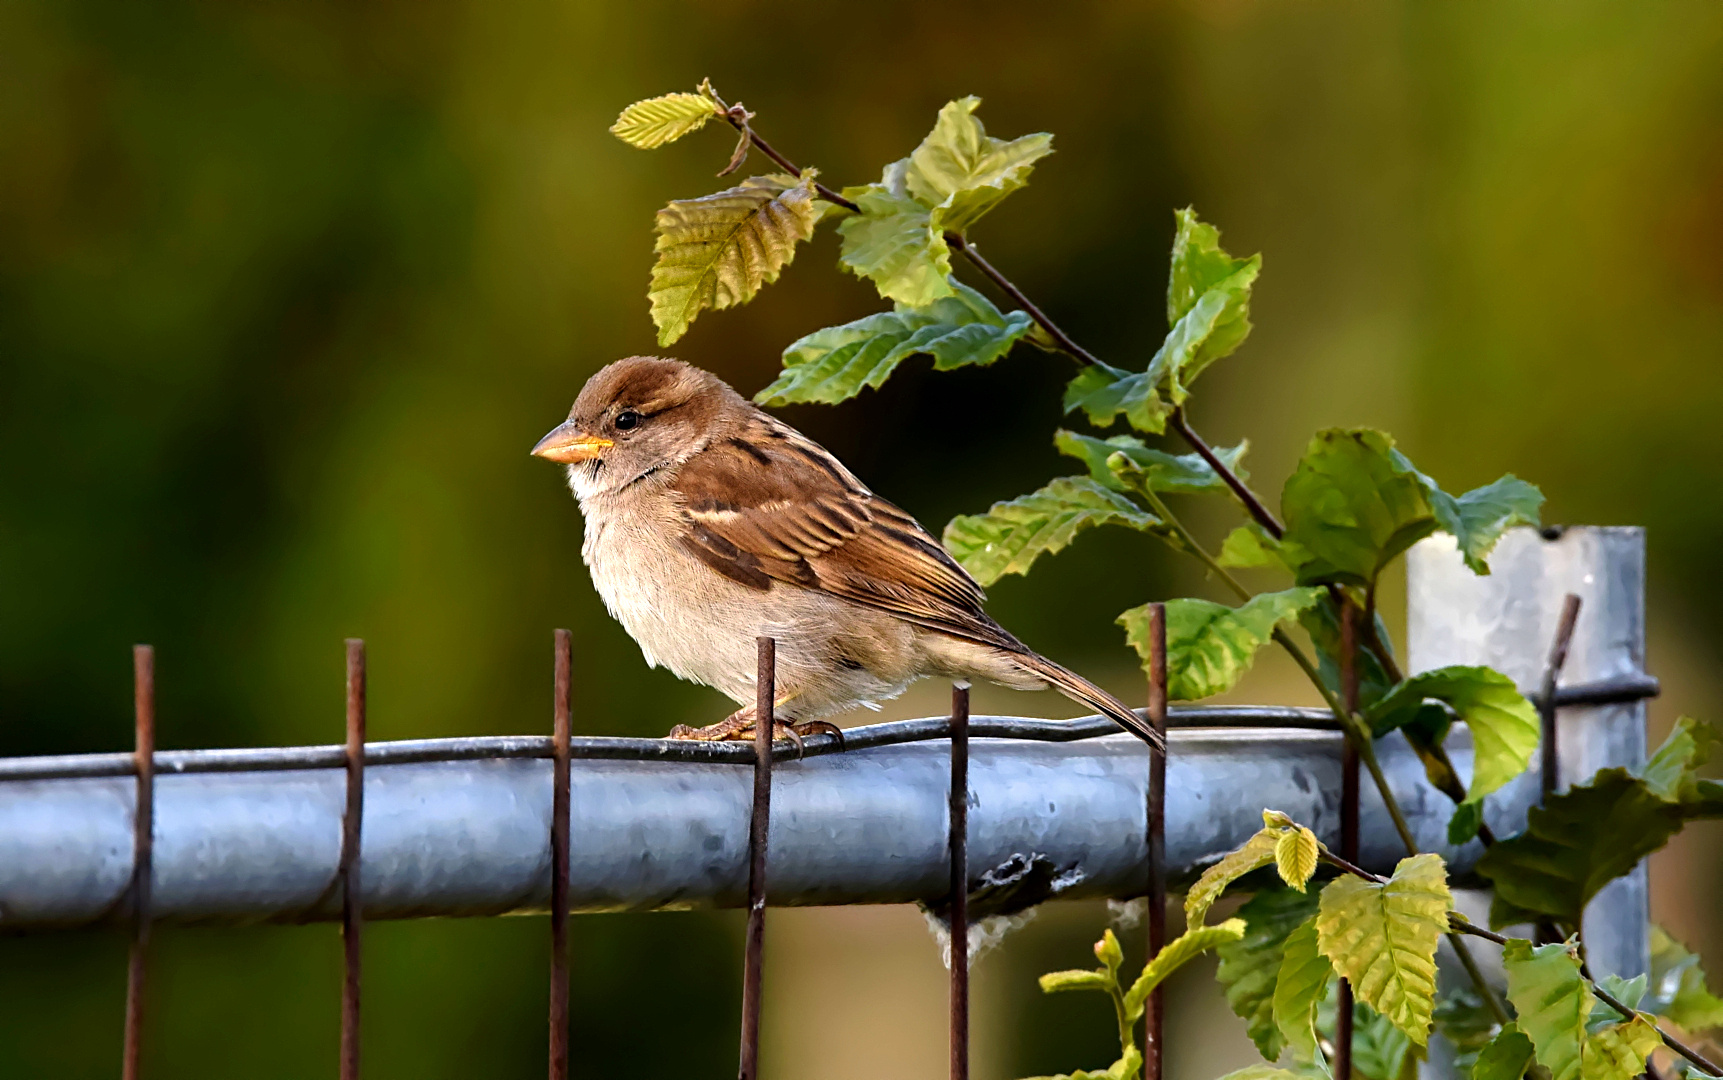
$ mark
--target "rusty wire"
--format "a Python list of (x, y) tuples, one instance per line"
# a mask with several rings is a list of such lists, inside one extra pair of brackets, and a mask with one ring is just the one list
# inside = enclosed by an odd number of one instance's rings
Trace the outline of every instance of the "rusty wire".
[(754, 791), (750, 824), (748, 900), (743, 979), (742, 1017), (739, 1080), (757, 1080), (758, 1066), (765, 908), (775, 713), (775, 641), (768, 636), (757, 637), (756, 704), (754, 751)]
[(133, 923), (129, 955), (123, 1043), (122, 1080), (136, 1080), (140, 1077), (146, 979), (146, 963), (149, 938), (153, 858), (155, 727), (155, 671), (153, 646), (134, 645), (134, 708), (135, 724), (133, 766), (137, 780), (134, 816), (134, 853), (131, 892)]
[[(1148, 871), (1147, 914), (1147, 960), (1152, 961), (1166, 943), (1165, 803), (1166, 787), (1167, 672), (1165, 604), (1157, 602), (1150, 606), (1149, 635), (1149, 680), (1147, 718), (1162, 740), (1162, 746), (1150, 746), (1150, 768), (1146, 806)], [(1158, 986), (1146, 1002), (1144, 1021), (1144, 1080), (1161, 1080), (1164, 1070), (1164, 993)]]
[(343, 982), (342, 986), (339, 1073), (341, 1080), (359, 1080), (361, 1038), (360, 1034), (362, 895), (361, 860), (366, 721), (366, 652), (362, 639), (346, 639), (346, 802), (343, 814), (343, 831), (339, 873), (342, 886)]
[[(1347, 861), (1356, 863), (1359, 857), (1360, 821), (1360, 761), (1358, 747), (1352, 734), (1348, 733), (1343, 745), (1341, 812), (1341, 856)], [(1343, 599), (1340, 606), (1341, 640), (1339, 660), (1343, 707), (1349, 717), (1356, 716), (1358, 707), (1359, 679), (1357, 667), (1355, 611), (1351, 601)], [(1335, 1076), (1352, 1077), (1353, 1045), (1353, 990), (1349, 981), (1342, 975), (1338, 981), (1335, 1039)]]
[(556, 629), (554, 636), (553, 721), (553, 788), (551, 834), (552, 868), (550, 923), (551, 933), (551, 978), (549, 996), (549, 1080), (566, 1080), (569, 1069), (569, 968), (567, 931), (569, 879), (570, 747), (572, 720), (572, 635), (568, 629)]
[(1565, 664), (1575, 630), (1582, 602), (1577, 594), (1569, 593), (1565, 598), (1537, 701), (1542, 730), (1542, 792), (1547, 796), (1559, 788), (1560, 772), (1556, 711), (1561, 702), (1558, 687), (1559, 676)]

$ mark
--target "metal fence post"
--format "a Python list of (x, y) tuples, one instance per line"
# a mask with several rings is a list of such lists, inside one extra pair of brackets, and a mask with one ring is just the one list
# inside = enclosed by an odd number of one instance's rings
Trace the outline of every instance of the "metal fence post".
[[(1528, 695), (1539, 694), (1570, 592), (1580, 598), (1579, 614), (1561, 679), (1567, 685), (1615, 679), (1644, 679), (1644, 530), (1634, 527), (1576, 527), (1562, 530), (1513, 529), (1505, 535), (1490, 559), (1491, 575), (1479, 577), (1464, 568), (1449, 537), (1434, 537), (1417, 544), (1408, 555), (1410, 671), (1419, 671), (1454, 664), (1487, 664), (1504, 672)], [(1645, 701), (1561, 707), (1555, 716), (1561, 781), (1585, 783), (1600, 767), (1642, 765), (1646, 754)], [(1593, 972), (1631, 977), (1649, 969), (1649, 894), (1644, 864), (1633, 873), (1608, 885), (1586, 910), (1584, 935)], [(1491, 799), (1490, 820), (1499, 836), (1521, 831), (1524, 819), (1509, 820), (1498, 811), (1502, 804), (1534, 801), (1542, 786), (1541, 767), (1535, 768)]]

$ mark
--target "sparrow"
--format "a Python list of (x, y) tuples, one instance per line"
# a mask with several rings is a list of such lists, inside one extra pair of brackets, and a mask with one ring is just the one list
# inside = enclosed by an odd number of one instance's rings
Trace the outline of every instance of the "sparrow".
[(581, 554), (603, 603), (639, 645), (647, 663), (722, 692), (742, 707), (711, 727), (674, 727), (670, 738), (708, 740), (742, 737), (755, 727), (756, 638), (767, 634), (776, 641), (775, 719), (788, 737), (839, 729), (819, 718), (894, 697), (918, 678), (983, 679), (1019, 690), (1053, 689), (1107, 716), (1153, 746), (1161, 743), (1153, 728), (1108, 692), (1030, 649), (985, 613), (983, 589), (912, 516), (872, 492), (825, 448), (750, 402), (710, 372), (673, 360), (638, 355), (605, 366), (585, 383), (565, 421), (543, 437), (530, 453), (562, 464), (586, 524)]

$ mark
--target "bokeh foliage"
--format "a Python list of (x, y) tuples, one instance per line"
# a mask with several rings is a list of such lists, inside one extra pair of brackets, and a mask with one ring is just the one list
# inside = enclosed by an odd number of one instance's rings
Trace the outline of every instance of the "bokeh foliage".
[[(602, 362), (657, 348), (642, 296), (651, 262), (645, 228), (669, 189), (689, 198), (714, 189), (709, 154), (637, 154), (605, 133), (619, 105), (704, 74), (770, 118), (769, 137), (832, 184), (857, 184), (918, 139), (941, 102), (976, 92), (998, 132), (1056, 130), (1060, 152), (971, 236), (1086, 346), (1141, 367), (1162, 333), (1169, 207), (1198, 204), (1238, 251), (1267, 252), (1249, 347), (1204, 378), (1203, 430), (1227, 444), (1250, 432), (1253, 473), (1284, 477), (1316, 427), (1358, 423), (1392, 429), (1417, 463), (1461, 491), (1510, 469), (1544, 487), (1546, 521), (1646, 524), (1652, 531), (1653, 615), (1714, 654), (1723, 581), (1710, 567), (1723, 523), (1723, 381), (1712, 371), (1723, 344), (1723, 14), (1714, 5), (1114, 4), (873, 5), (868, 19), (825, 5), (209, 4), (19, 1), (0, 11), (0, 753), (114, 749), (127, 742), (127, 646), (146, 639), (160, 648), (162, 736), (169, 747), (324, 741), (338, 736), (341, 636), (370, 639), (376, 737), (531, 731), (548, 726), (549, 628), (575, 628), (584, 732), (647, 734), (723, 712), (719, 698), (650, 671), (596, 602), (577, 559), (579, 520), (553, 472), (524, 453)], [(874, 486), (931, 524), (1028, 490), (1071, 466), (1048, 443), (1065, 374), (1042, 356), (928, 378), (924, 359), (845, 407), (784, 410)], [(542, 958), (534, 922), (384, 927), (375, 934), (368, 1076), (537, 1075)], [(332, 1061), (334, 969), (315, 928), (164, 933), (158, 1064), (163, 1075), (308, 1076)], [(611, 1075), (644, 1044), (660, 1047), (664, 1074), (708, 1068), (734, 1049), (733, 948), (726, 915), (577, 920), (576, 950), (593, 981), (577, 1010), (596, 1039), (589, 1076)], [(0, 1075), (109, 1076), (117, 1056), (121, 943), (107, 934), (0, 943)], [(1170, 595), (1176, 571), (1117, 529), (994, 589), (993, 612), (1034, 646), (1072, 664), (1131, 666), (1112, 623), (1119, 595)], [(760, 302), (695, 325), (674, 351), (753, 392), (770, 381), (786, 343), (878, 310), (869, 285), (811, 264), (840, 257), (831, 235), (815, 239)], [(659, 969), (654, 993), (629, 976), (647, 956)], [(1053, 1057), (1032, 1035), (1017, 1035), (1023, 1061)], [(1715, 715), (1715, 688), (1682, 704)]]

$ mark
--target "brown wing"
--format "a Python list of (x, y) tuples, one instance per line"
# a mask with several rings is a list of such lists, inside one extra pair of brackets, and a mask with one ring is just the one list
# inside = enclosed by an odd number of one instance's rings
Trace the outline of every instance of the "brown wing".
[(777, 583), (822, 591), (956, 636), (1013, 649), (1023, 647), (983, 612), (984, 592), (911, 516), (875, 495), (822, 448), (785, 425), (761, 414), (743, 433), (714, 443), (682, 465), (673, 484), (683, 498), (685, 531), (681, 541), (708, 566), (749, 587), (767, 591)]

